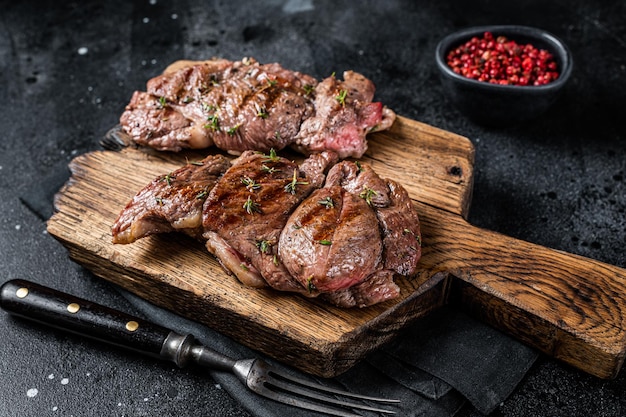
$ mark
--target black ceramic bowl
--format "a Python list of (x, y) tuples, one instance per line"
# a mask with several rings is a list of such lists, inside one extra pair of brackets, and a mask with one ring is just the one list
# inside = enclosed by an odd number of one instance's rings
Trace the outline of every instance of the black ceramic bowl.
[[(537, 28), (522, 26), (500, 25), (502, 26), (485, 26), (468, 28), (447, 36), (439, 42), (436, 51), (436, 63), (440, 73), (443, 86), (455, 106), (468, 117), (480, 124), (494, 126), (507, 126), (521, 123), (532, 119), (542, 114), (553, 104), (572, 73), (573, 63), (570, 51), (564, 43), (552, 34)], [(485, 32), (491, 32), (495, 38), (502, 35), (521, 44), (529, 43), (539, 49), (545, 49), (553, 55), (558, 67), (559, 77), (550, 83), (538, 86), (498, 85), (468, 78), (454, 72), (447, 64), (446, 57), (449, 51), (463, 44), (475, 36), (481, 38)]]

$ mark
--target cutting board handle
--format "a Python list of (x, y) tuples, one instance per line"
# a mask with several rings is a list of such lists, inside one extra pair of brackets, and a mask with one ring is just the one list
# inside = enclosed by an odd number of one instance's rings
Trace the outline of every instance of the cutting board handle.
[(426, 236), (423, 261), (431, 263), (433, 270), (446, 271), (459, 279), (453, 280), (451, 296), (481, 319), (552, 356), (600, 378), (614, 378), (620, 370), (626, 351), (626, 270), (594, 260), (544, 247), (472, 226), (460, 216), (426, 207), (421, 207), (423, 228)]

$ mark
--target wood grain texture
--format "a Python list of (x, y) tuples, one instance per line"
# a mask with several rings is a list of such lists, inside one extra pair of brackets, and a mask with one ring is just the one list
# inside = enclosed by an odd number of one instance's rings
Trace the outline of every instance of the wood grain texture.
[(472, 193), (474, 148), (466, 138), (400, 117), (390, 131), (369, 135), (369, 149), (362, 162), (370, 163), (381, 176), (396, 179), (407, 189), (419, 212), (423, 231), (424, 250), (419, 272), (414, 279), (397, 279), (402, 294), (398, 299), (364, 309), (338, 309), (320, 302), (274, 291), (248, 288), (226, 273), (200, 243), (178, 234), (153, 236), (129, 245), (112, 245), (110, 229), (119, 212), (135, 193), (156, 176), (172, 171), (189, 160), (200, 159), (199, 153), (171, 154), (132, 149), (116, 152), (95, 152), (78, 157), (71, 164), (72, 178), (58, 194), (55, 204), (57, 212), (48, 222), (48, 231), (68, 248), (71, 257), (98, 275), (127, 289), (156, 304), (216, 329), (242, 343), (310, 373), (326, 377), (335, 376), (347, 370), (367, 354), (392, 338), (409, 323), (450, 301), (460, 303), (482, 319), (553, 356), (594, 375), (609, 378), (616, 375), (624, 360), (626, 341), (626, 270), (542, 247), (474, 227), (466, 221)]
[(459, 302), (476, 316), (498, 328), (556, 358), (598, 377), (614, 378), (622, 366), (626, 352), (626, 270), (590, 259), (543, 247), (472, 226), (464, 218), (418, 203), (426, 243), (422, 266), (429, 275), (434, 271), (444, 271), (454, 276), (449, 302)]

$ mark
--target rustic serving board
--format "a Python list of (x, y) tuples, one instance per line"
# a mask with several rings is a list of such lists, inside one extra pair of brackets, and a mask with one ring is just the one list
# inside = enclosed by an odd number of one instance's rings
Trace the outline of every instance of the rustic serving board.
[(460, 303), (483, 320), (533, 346), (584, 371), (603, 378), (613, 378), (622, 366), (626, 349), (626, 270), (585, 258), (553, 250), (474, 227), (466, 221), (472, 193), (474, 149), (470, 141), (462, 137), (400, 116), (390, 131), (370, 134), (369, 149), (363, 161), (370, 164), (381, 176), (395, 179), (406, 187), (420, 214), (424, 246), (418, 275), (412, 279), (397, 279), (402, 294), (398, 299), (364, 309), (341, 309), (295, 295), (245, 287), (226, 273), (200, 243), (176, 234), (153, 236), (129, 245), (112, 245), (110, 229), (119, 212), (135, 193), (156, 176), (172, 171), (190, 160), (199, 159), (199, 154), (173, 154), (127, 148), (119, 152), (103, 151), (79, 156), (71, 163), (72, 177), (58, 194), (55, 203), (56, 212), (48, 223), (48, 231), (68, 248), (71, 257), (101, 277), (117, 284), (156, 304), (209, 326), (244, 344), (310, 373), (326, 377), (338, 375), (393, 337), (410, 322), (449, 302)]

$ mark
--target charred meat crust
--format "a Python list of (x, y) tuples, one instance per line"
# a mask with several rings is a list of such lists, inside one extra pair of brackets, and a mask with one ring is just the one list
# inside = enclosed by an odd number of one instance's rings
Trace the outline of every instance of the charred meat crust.
[(380, 178), (369, 166), (347, 161), (337, 163), (337, 155), (331, 152), (312, 155), (299, 165), (272, 152), (268, 154), (246, 151), (231, 163), (224, 156), (213, 156), (158, 177), (137, 194), (121, 213), (113, 228), (113, 242), (128, 243), (151, 234), (178, 230), (205, 242), (208, 251), (216, 257), (225, 270), (234, 275), (245, 285), (255, 287), (267, 286), (282, 291), (295, 292), (308, 297), (319, 297), (340, 307), (364, 307), (398, 297), (400, 289), (394, 282), (394, 275), (413, 276), (421, 253), (421, 239), (418, 215), (406, 191), (396, 182)]
[(333, 75), (320, 82), (308, 75), (285, 69), (277, 63), (261, 64), (253, 59), (244, 59), (240, 61), (215, 60), (191, 63), (169, 71), (148, 81), (145, 92), (135, 92), (120, 119), (122, 127), (135, 143), (161, 150), (177, 151), (187, 148), (199, 149), (214, 146), (234, 154), (249, 150), (267, 152), (271, 149), (279, 150), (289, 146), (306, 155), (326, 150), (335, 152), (340, 158), (361, 157), (367, 149), (366, 134), (373, 130), (389, 129), (396, 115), (380, 103), (372, 102), (375, 88), (372, 82), (354, 71), (344, 71), (342, 82)]
[(138, 192), (120, 213), (112, 228), (113, 243), (124, 244), (131, 243), (139, 239), (153, 234), (177, 231), (185, 233), (195, 238), (199, 238), (202, 233), (202, 210), (204, 202), (218, 180), (230, 168), (230, 160), (220, 155), (211, 155), (200, 161), (188, 164), (172, 172), (159, 176)]

